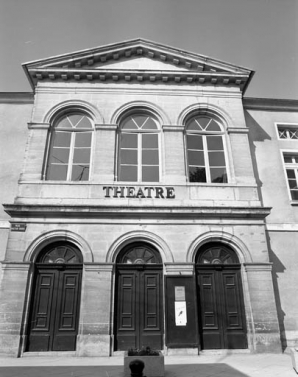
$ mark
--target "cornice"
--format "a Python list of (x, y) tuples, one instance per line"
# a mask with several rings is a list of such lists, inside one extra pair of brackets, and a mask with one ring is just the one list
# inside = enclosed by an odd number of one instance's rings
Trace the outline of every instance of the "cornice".
[(266, 110), (271, 111), (284, 111), (297, 112), (298, 110), (298, 100), (288, 99), (263, 98), (257, 98), (245, 97), (247, 98), (243, 98), (243, 105), (246, 110), (258, 110), (262, 111)]
[(30, 92), (0, 92), (0, 103), (4, 103), (23, 104), (33, 104), (34, 102), (34, 94)]
[(270, 207), (197, 207), (193, 206), (189, 207), (185, 206), (141, 206), (137, 207), (123, 206), (65, 205), (30, 205), (4, 204), (4, 211), (12, 217), (22, 218), (26, 217), (43, 218), (71, 218), (75, 217), (82, 218), (141, 218), (153, 218), (180, 219), (184, 217), (188, 219), (193, 218), (214, 218), (263, 219), (270, 214)]

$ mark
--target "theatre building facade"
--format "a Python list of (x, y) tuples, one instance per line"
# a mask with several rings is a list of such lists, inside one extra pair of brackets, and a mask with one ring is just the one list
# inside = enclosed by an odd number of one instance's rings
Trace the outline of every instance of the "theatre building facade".
[(297, 342), (296, 270), (297, 266), (297, 204), (298, 130), (297, 101), (280, 101), (242, 98), (253, 75), (252, 70), (203, 56), (141, 39), (137, 39), (27, 63), (23, 66), (35, 94), (1, 94), (1, 149), (3, 153), (1, 168), (3, 210), (1, 216), (0, 354), (22, 356), (26, 354), (66, 352), (78, 356), (111, 356), (131, 348), (151, 347), (169, 354), (177, 352), (196, 354), (216, 349), (246, 350), (250, 352), (279, 352)]

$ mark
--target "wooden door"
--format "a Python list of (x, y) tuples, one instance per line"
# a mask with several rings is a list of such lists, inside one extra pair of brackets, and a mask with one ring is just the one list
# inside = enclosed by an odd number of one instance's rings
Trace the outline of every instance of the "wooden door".
[(122, 266), (122, 268), (118, 268), (117, 275), (117, 297), (116, 295), (117, 304), (115, 326), (116, 326), (115, 339), (115, 346), (116, 350), (127, 350), (130, 348), (140, 348), (149, 346), (154, 349), (162, 349), (163, 330), (162, 289), (162, 270), (144, 266)]
[(81, 268), (73, 266), (53, 265), (51, 267), (41, 264), (36, 267), (35, 284), (35, 288), (30, 318), (29, 331), (27, 346), (27, 351), (71, 351), (75, 350), (78, 325), (81, 279)]
[(228, 266), (212, 265), (207, 266), (200, 266), (197, 270), (198, 282), (199, 302), (201, 342), (203, 349), (238, 349), (247, 348), (247, 342), (242, 287), (241, 282), (240, 267), (235, 265)]

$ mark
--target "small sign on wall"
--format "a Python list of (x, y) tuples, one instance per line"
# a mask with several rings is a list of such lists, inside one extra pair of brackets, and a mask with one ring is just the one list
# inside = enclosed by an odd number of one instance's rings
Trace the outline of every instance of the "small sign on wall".
[(176, 326), (186, 326), (187, 322), (186, 307), (186, 302), (184, 301), (175, 301), (175, 320)]
[(185, 301), (185, 287), (183, 286), (175, 286), (175, 301)]
[(26, 224), (24, 223), (12, 223), (11, 226), (11, 231), (25, 232), (26, 230)]

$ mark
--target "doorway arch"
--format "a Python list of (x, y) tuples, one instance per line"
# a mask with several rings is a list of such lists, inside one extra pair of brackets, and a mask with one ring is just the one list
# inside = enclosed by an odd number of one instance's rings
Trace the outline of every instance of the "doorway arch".
[(115, 310), (114, 326), (115, 332), (115, 350), (126, 350), (132, 348), (140, 348), (148, 346), (155, 349), (163, 349), (163, 268), (161, 256), (156, 248), (148, 243), (144, 242), (134, 242), (125, 246), (118, 255), (116, 261)]
[(198, 303), (200, 338), (201, 349), (243, 349), (247, 348), (247, 334), (244, 305), (241, 272), (241, 266), (237, 255), (233, 249), (227, 245), (220, 242), (210, 242), (203, 245), (197, 252), (195, 261), (197, 280)]
[(34, 264), (33, 283), (33, 289), (30, 307), (28, 334), (26, 349), (27, 352), (65, 351), (75, 351), (78, 331), (81, 286), (83, 259), (80, 251), (73, 243), (62, 241), (58, 241), (49, 244), (40, 251)]

